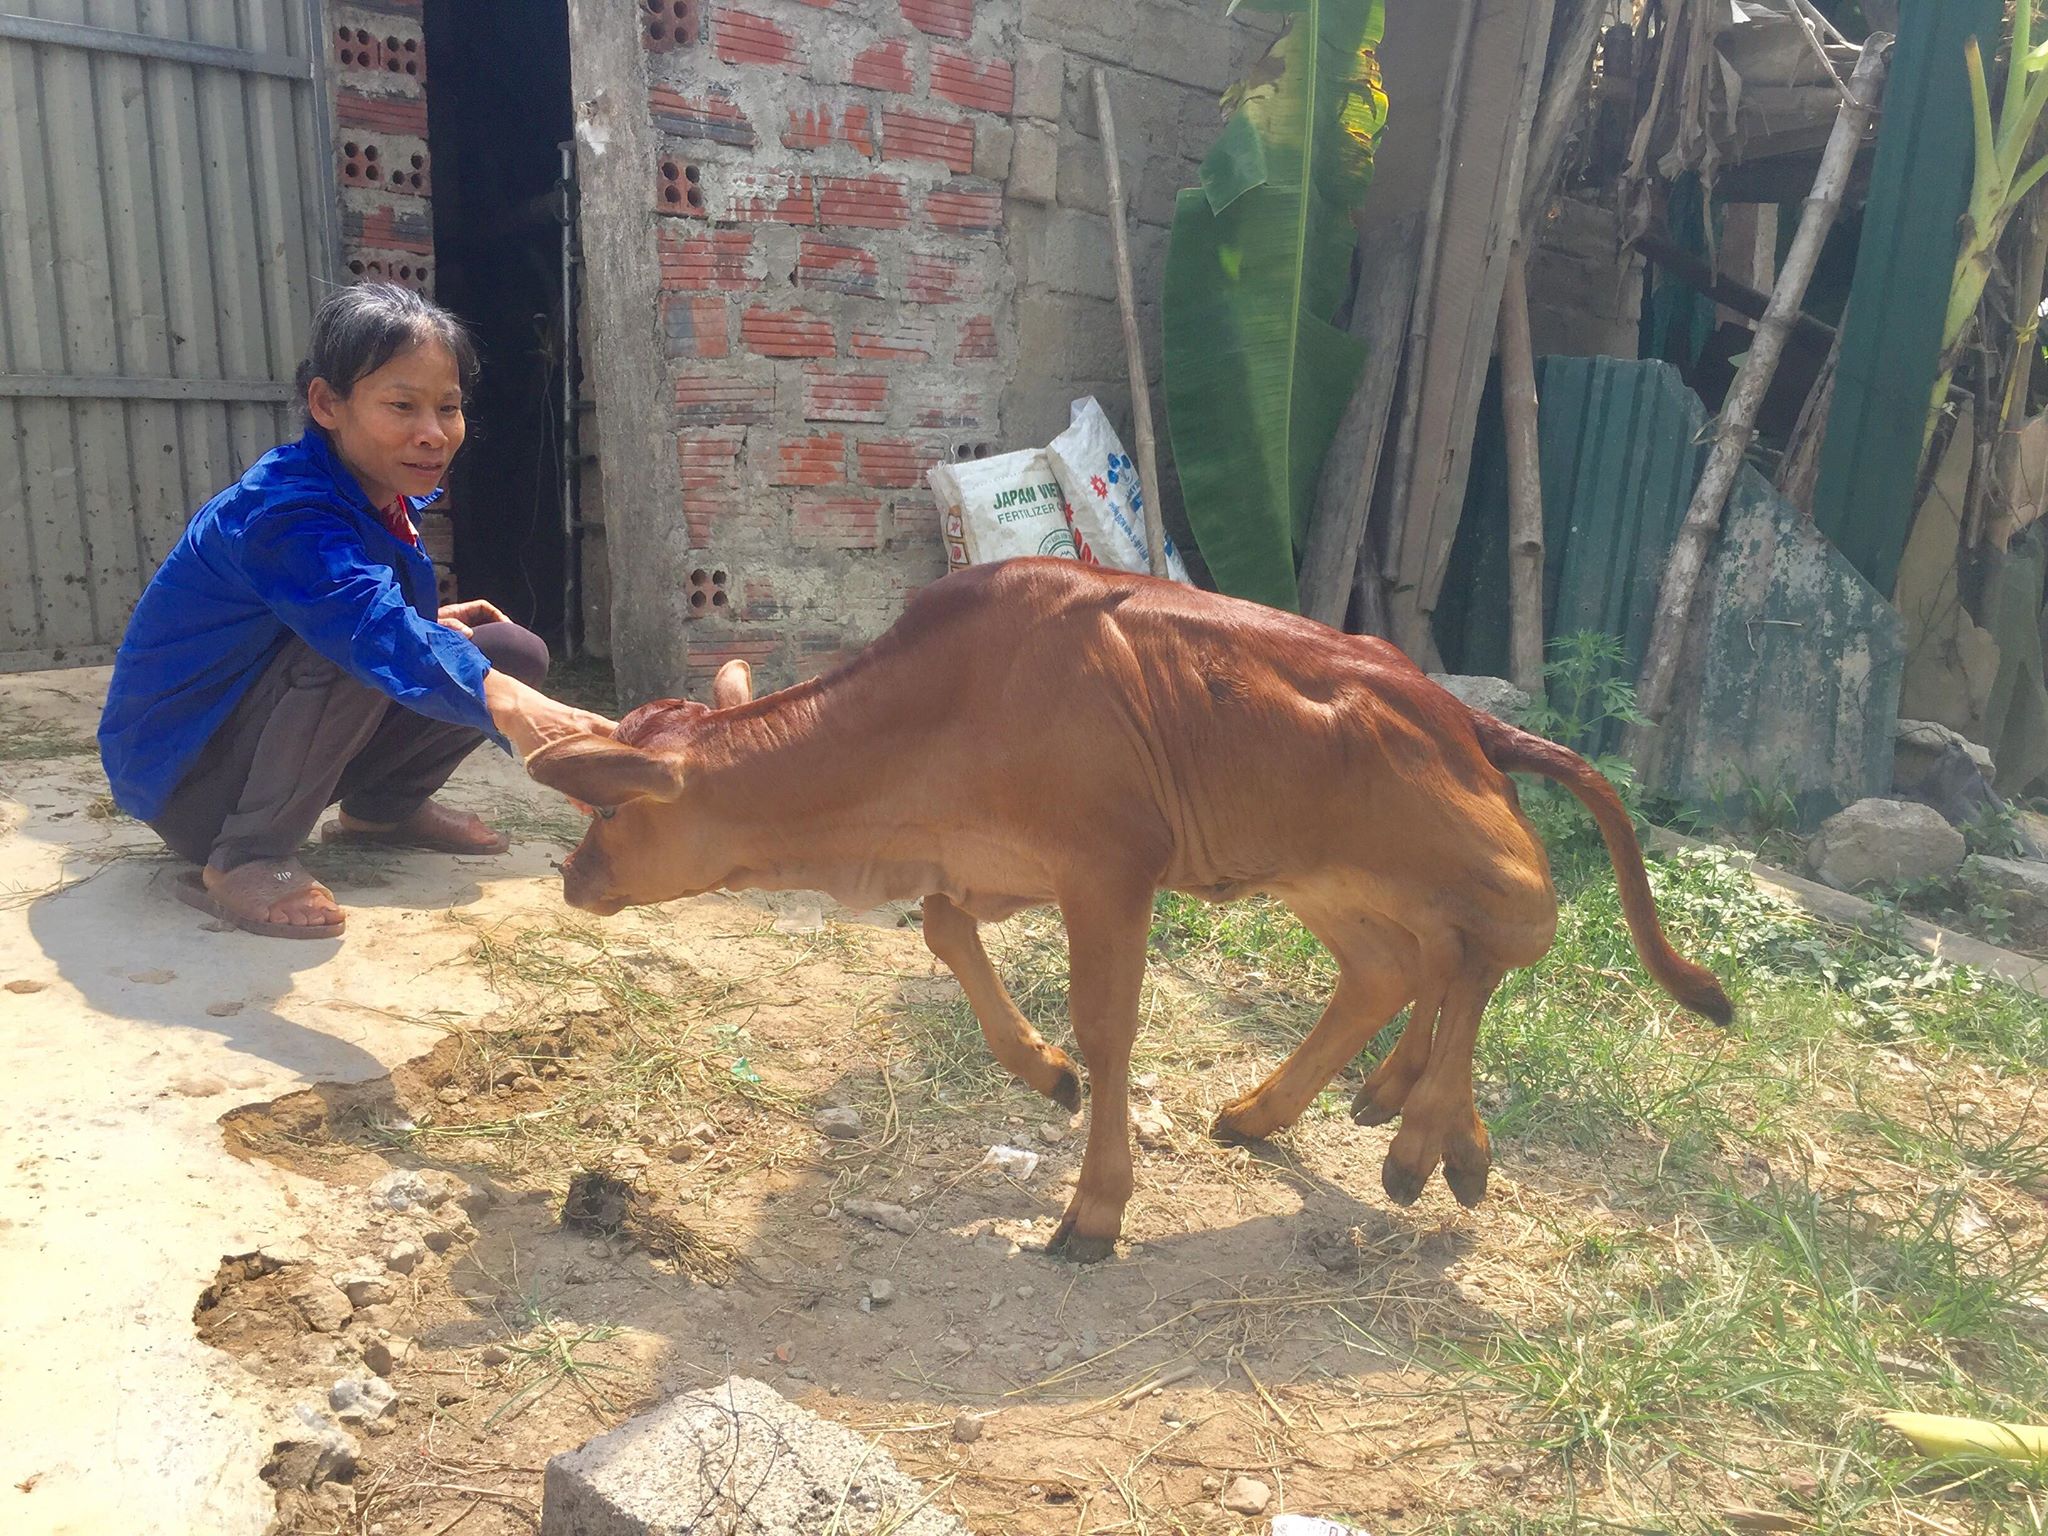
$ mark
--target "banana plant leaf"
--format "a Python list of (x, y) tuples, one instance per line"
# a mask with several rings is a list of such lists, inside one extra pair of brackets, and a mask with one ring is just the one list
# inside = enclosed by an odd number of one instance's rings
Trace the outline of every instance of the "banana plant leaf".
[(1375, 144), (1387, 114), (1376, 51), (1383, 32), (1383, 0), (1233, 0), (1231, 7), (1282, 13), (1287, 28), (1249, 77), (1224, 98), (1230, 119), (1201, 166), (1201, 185), (1177, 197), (1164, 280), (1164, 379), (1171, 440), (1190, 524), (1211, 574), (1223, 591), (1289, 610), (1298, 609), (1297, 571), (1320, 466), (1363, 366), (1364, 347), (1331, 323), (1347, 292), (1355, 233), (1353, 219), (1371, 181)]

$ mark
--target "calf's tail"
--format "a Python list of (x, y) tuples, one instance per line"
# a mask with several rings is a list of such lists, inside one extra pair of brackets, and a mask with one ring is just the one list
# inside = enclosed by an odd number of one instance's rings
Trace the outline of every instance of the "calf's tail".
[(1637, 954), (1654, 980), (1685, 1008), (1723, 1026), (1733, 1019), (1733, 1007), (1713, 973), (1678, 954), (1669, 943), (1659, 921), (1631, 817), (1609, 781), (1577, 753), (1477, 710), (1471, 715), (1484, 754), (1499, 770), (1532, 773), (1561, 784), (1588, 809), (1603, 836), (1616, 876), (1622, 908)]

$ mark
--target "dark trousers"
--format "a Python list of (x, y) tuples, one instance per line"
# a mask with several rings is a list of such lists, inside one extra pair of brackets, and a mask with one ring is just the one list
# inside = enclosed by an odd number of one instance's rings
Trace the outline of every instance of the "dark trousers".
[[(349, 816), (377, 824), (404, 821), (443, 785), (464, 758), (486, 739), (479, 731), (422, 716), (365, 685), (293, 636), (209, 741), (152, 826), (172, 850), (188, 859), (224, 870), (252, 860), (292, 858), (328, 807), (338, 802)], [(539, 686), (549, 665), (546, 645), (537, 635), (510, 622), (477, 625), (472, 638), (494, 667), (531, 686)]]

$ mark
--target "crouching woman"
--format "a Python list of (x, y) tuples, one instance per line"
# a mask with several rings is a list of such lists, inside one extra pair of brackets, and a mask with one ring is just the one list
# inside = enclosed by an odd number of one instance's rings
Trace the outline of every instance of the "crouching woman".
[(453, 316), (404, 288), (370, 284), (337, 291), (320, 307), (297, 382), (308, 425), (301, 439), (274, 449), (198, 512), (141, 597), (119, 651), (98, 738), (117, 805), (153, 828), (173, 851), (203, 867), (179, 883), (180, 898), (252, 933), (291, 938), (332, 938), (346, 926), (333, 894), (302, 867), (298, 851), (330, 804), (341, 807), (323, 839), (470, 854), (503, 852), (508, 842), (477, 818), (431, 799), (465, 756), (488, 739), (526, 756), (551, 739), (581, 731), (611, 732), (612, 722), (553, 700), (539, 690), (549, 661), (544, 642), (484, 601), (437, 607), (435, 574), (414, 526), (465, 438), (464, 394), (478, 366), (470, 340)]

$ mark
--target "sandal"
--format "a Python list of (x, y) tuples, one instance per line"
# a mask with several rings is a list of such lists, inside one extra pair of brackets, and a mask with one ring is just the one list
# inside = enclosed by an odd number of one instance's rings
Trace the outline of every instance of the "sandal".
[(332, 892), (294, 860), (255, 860), (239, 865), (229, 873), (217, 889), (206, 888), (202, 871), (191, 871), (181, 876), (174, 890), (178, 900), (248, 933), (268, 937), (311, 940), (338, 937), (346, 927), (345, 915), (323, 924), (303, 924), (274, 920), (268, 916), (284, 899), (303, 892), (318, 891), (332, 899)]
[[(338, 820), (327, 823), (320, 836), (324, 845), (350, 847), (394, 847), (469, 856), (490, 856), (508, 851), (511, 840), (503, 834), (494, 832), (472, 813), (454, 811), (429, 800), (397, 826), (379, 829), (351, 828)], [(488, 835), (488, 841), (465, 840), (460, 831), (471, 827)]]

